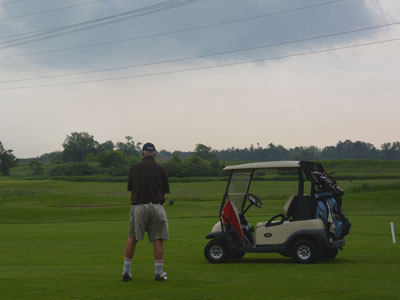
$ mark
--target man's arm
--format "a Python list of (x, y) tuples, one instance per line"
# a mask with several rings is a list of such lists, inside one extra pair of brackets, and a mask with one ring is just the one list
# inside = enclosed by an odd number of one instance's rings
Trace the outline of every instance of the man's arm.
[(168, 177), (165, 170), (163, 168), (163, 190), (164, 194), (169, 193), (170, 191), (169, 186)]

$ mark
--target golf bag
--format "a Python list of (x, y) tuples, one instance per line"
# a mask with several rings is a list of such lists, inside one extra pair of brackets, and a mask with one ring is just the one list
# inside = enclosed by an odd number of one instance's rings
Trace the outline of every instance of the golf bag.
[(316, 194), (317, 204), (314, 217), (319, 218), (324, 222), (329, 232), (333, 239), (341, 239), (349, 233), (351, 225), (347, 218), (344, 215), (341, 210), (341, 200), (340, 195), (338, 201), (335, 200), (336, 197), (330, 193), (322, 193)]

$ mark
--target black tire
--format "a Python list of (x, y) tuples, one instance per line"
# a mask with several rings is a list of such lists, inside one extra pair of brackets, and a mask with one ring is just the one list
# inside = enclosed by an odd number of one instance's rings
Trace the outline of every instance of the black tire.
[(228, 252), (230, 253), (229, 254), (228, 257), (231, 258), (235, 259), (239, 259), (243, 258), (243, 257), (245, 254), (245, 252), (238, 250), (232, 250)]
[(339, 251), (339, 249), (337, 248), (326, 248), (323, 253), (322, 255), (322, 259), (327, 260), (334, 260), (337, 255)]
[(228, 257), (228, 253), (226, 248), (224, 244), (221, 240), (214, 239), (214, 240), (209, 241), (204, 250), (204, 254), (207, 260), (211, 263), (224, 263)]
[(311, 240), (306, 239), (302, 239), (297, 241), (293, 244), (292, 251), (293, 258), (299, 263), (306, 264), (312, 263), (316, 261), (319, 255), (317, 249), (315, 245)]

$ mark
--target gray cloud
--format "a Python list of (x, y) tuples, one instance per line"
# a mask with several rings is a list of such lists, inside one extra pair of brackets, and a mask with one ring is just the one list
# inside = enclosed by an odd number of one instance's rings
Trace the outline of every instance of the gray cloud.
[[(327, 34), (385, 23), (385, 17), (376, 9), (377, 1), (344, 0), (332, 4), (215, 27), (141, 40), (51, 54), (33, 56), (28, 58), (34, 64), (55, 69), (86, 69), (113, 66), (119, 64), (129, 64), (226, 51), (269, 44)], [(153, 34), (216, 23), (264, 14), (274, 13), (310, 5), (327, 2), (322, 0), (299, 1), (281, 0), (248, 1), (238, 0), (225, 0), (217, 1), (205, 0), (191, 5), (69, 35), (20, 46), (15, 49), (0, 50), (0, 55), (16, 51), (24, 53), (114, 40)], [(6, 21), (1, 21), (0, 36), (32, 31), (99, 18), (120, 12), (160, 2), (158, 1), (105, 1), (47, 14)], [(266, 57), (316, 47), (325, 47), (357, 40), (379, 33), (371, 31), (282, 47), (278, 47), (226, 56), (215, 56), (213, 60), (225, 60)], [(72, 5), (66, 0), (49, 1), (39, 1), (28, 0), (17, 4), (1, 7), (4, 17), (9, 17)], [(5, 60), (0, 60), (0, 64), (6, 64)]]

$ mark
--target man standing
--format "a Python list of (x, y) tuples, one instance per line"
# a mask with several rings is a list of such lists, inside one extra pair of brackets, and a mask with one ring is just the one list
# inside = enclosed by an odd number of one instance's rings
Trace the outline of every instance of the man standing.
[(132, 260), (137, 242), (143, 239), (145, 231), (147, 232), (149, 240), (153, 243), (154, 248), (155, 268), (155, 280), (160, 281), (167, 280), (166, 274), (163, 270), (163, 258), (164, 254), (163, 241), (169, 239), (167, 217), (163, 206), (165, 193), (169, 193), (169, 185), (167, 175), (164, 169), (155, 162), (156, 150), (152, 143), (147, 143), (143, 145), (142, 154), (143, 158), (142, 162), (135, 164), (130, 168), (128, 182), (128, 189), (131, 193), (130, 230), (124, 253), (124, 266), (122, 276), (122, 281), (128, 281), (132, 280), (131, 269)]

